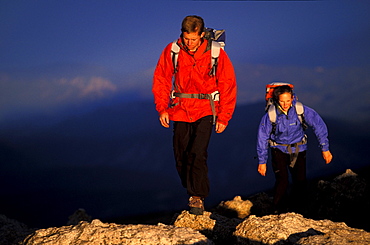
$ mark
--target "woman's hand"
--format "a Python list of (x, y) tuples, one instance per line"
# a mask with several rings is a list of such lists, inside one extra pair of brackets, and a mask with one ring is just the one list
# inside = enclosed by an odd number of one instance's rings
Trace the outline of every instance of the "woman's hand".
[(326, 152), (322, 152), (322, 155), (327, 165), (328, 164), (331, 162), (331, 161), (333, 157), (330, 151), (324, 151)]
[(258, 171), (262, 176), (266, 176), (266, 172), (267, 168), (266, 164), (259, 164), (258, 167)]

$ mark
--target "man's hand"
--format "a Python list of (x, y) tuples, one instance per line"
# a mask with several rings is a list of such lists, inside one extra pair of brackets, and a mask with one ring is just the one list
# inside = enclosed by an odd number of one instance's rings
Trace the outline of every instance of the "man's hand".
[(169, 114), (166, 112), (162, 112), (164, 113), (160, 114), (159, 120), (162, 126), (166, 128), (169, 128)]
[(266, 172), (267, 168), (266, 164), (259, 164), (258, 167), (258, 171), (262, 176), (266, 176)]
[(324, 151), (326, 152), (322, 152), (322, 155), (327, 165), (328, 164), (331, 162), (331, 161), (333, 157), (330, 151)]
[(215, 129), (216, 133), (221, 133), (225, 130), (227, 126), (221, 123), (217, 122), (216, 121), (216, 125)]

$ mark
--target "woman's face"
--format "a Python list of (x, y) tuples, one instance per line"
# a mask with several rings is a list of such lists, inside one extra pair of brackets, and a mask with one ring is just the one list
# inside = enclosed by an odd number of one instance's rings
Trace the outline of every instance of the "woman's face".
[(288, 93), (284, 93), (280, 95), (279, 96), (279, 100), (278, 102), (284, 113), (288, 112), (289, 108), (291, 107), (293, 98), (292, 94)]

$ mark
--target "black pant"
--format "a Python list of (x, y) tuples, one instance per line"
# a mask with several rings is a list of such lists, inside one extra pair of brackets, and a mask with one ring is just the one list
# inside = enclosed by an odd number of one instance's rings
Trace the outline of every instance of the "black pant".
[[(276, 208), (280, 211), (286, 211), (286, 208), (301, 208), (305, 204), (306, 190), (306, 151), (299, 152), (297, 160), (293, 168), (290, 167), (290, 155), (283, 152), (276, 148), (271, 148), (272, 161), (272, 165), (275, 176), (274, 199), (273, 201)], [(289, 184), (289, 171), (292, 178), (292, 191), (289, 199), (288, 200), (287, 192)]]
[(213, 126), (212, 116), (206, 116), (192, 123), (182, 122), (174, 122), (173, 147), (177, 170), (181, 180), (183, 187), (187, 189), (187, 193), (191, 196), (197, 196), (204, 197), (208, 196), (209, 190), (208, 168), (207, 163), (208, 152), (207, 151)]

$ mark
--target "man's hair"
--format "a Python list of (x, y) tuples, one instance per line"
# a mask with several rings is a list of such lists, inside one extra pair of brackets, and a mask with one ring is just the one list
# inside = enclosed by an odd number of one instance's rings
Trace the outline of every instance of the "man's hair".
[(181, 30), (183, 34), (185, 32), (189, 33), (198, 32), (199, 35), (201, 35), (204, 30), (204, 20), (199, 16), (194, 15), (190, 15), (190, 16), (185, 17), (183, 21), (182, 22), (182, 26)]
[(291, 87), (287, 85), (283, 85), (281, 86), (280, 86), (274, 89), (274, 99), (277, 103), (279, 100), (279, 96), (282, 94), (287, 93), (291, 93), (289, 94), (293, 95), (293, 91)]

